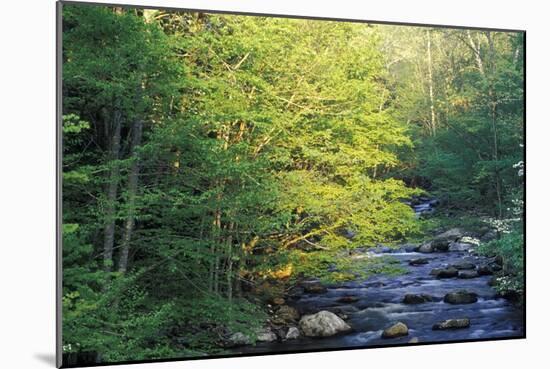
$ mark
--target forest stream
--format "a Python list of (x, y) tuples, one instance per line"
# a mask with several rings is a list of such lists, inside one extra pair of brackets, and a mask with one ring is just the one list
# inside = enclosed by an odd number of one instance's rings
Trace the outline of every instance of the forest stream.
[[(467, 274), (491, 263), (492, 259), (474, 254), (473, 249), (428, 253), (416, 252), (406, 245), (397, 249), (386, 248), (354, 254), (349, 257), (375, 257), (390, 256), (397, 259), (408, 272), (397, 276), (376, 275), (367, 279), (329, 285), (324, 293), (306, 293), (295, 295), (289, 303), (302, 314), (311, 314), (324, 310), (333, 312), (342, 317), (353, 328), (349, 332), (331, 337), (319, 338), (301, 337), (297, 339), (261, 343), (235, 348), (233, 353), (256, 353), (282, 351), (296, 351), (337, 348), (378, 346), (418, 342), (435, 342), (510, 337), (520, 337), (524, 335), (522, 307), (501, 297), (491, 285), (492, 275), (480, 275), (468, 278), (456, 277), (437, 277), (432, 270), (444, 270), (455, 265), (459, 273)], [(472, 303), (454, 304), (444, 302), (444, 295), (461, 290), (476, 294), (478, 300)], [(382, 331), (398, 321), (408, 326), (408, 335), (390, 339), (382, 338)], [(470, 326), (462, 329), (449, 329), (433, 330), (434, 325), (447, 319), (470, 319)], [(421, 303), (404, 303), (405, 295), (428, 296), (433, 300)], [(417, 213), (433, 211), (428, 201), (414, 208)], [(412, 261), (424, 260), (420, 264), (410, 265)]]
[(142, 361), (285, 352), (524, 337), (525, 265), (525, 159), (524, 32), (489, 30), (255, 16), (106, 5), (64, 4), (62, 8), (60, 115), (60, 208), (58, 249), (62, 260), (62, 288), (58, 294), (58, 307), (62, 312), (60, 342), (64, 367)]

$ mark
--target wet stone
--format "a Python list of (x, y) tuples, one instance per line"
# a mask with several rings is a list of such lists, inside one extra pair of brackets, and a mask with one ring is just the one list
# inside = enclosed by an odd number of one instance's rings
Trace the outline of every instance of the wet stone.
[(463, 279), (468, 279), (475, 278), (479, 276), (478, 272), (474, 270), (460, 270), (458, 273), (458, 278)]
[(406, 294), (403, 299), (403, 303), (406, 304), (419, 304), (433, 301), (433, 300), (432, 296), (425, 294)]
[(413, 266), (424, 265), (429, 263), (429, 258), (417, 258), (409, 261), (409, 265)]
[(453, 292), (452, 292), (445, 295), (444, 300), (444, 302), (451, 304), (469, 304), (477, 302), (478, 298), (476, 293), (467, 291), (465, 290), (461, 290)]
[(461, 318), (463, 319), (449, 319), (435, 324), (432, 328), (434, 330), (461, 329), (470, 327), (470, 320), (466, 318)]
[(405, 324), (401, 322), (398, 322), (393, 325), (389, 327), (384, 330), (381, 337), (387, 339), (395, 338), (404, 336), (408, 335), (408, 328)]

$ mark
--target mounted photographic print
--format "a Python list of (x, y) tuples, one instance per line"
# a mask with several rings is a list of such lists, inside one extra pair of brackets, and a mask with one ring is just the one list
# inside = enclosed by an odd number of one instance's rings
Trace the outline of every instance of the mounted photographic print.
[(518, 31), (287, 16), (69, 2), (58, 3), (58, 23), (58, 365), (66, 367), (399, 346), (519, 338), (525, 338), (525, 162), (525, 32)]

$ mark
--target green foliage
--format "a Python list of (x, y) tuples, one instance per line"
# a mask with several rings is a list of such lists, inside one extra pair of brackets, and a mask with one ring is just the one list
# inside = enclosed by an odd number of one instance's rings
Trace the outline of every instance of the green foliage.
[[(505, 198), (523, 183), (511, 165), (523, 159), (522, 145), (524, 121), (523, 90), (523, 35), (518, 33), (486, 32), (430, 29), (411, 35), (390, 29), (384, 34), (389, 60), (399, 60), (390, 70), (399, 93), (394, 106), (397, 115), (407, 119), (413, 127), (415, 151), (410, 160), (413, 170), (405, 174), (429, 179), (430, 191), (451, 208), (481, 211), (500, 217), (504, 217), (504, 210), (511, 205)], [(416, 48), (404, 50), (398, 46), (405, 42), (413, 42)], [(431, 59), (426, 58), (428, 37), (431, 42)], [(433, 100), (424, 92), (431, 88)]]
[(489, 256), (498, 256), (502, 258), (503, 262), (503, 272), (497, 278), (497, 288), (501, 291), (508, 291), (510, 290), (524, 292), (524, 251), (525, 250), (523, 229), (517, 228), (510, 232), (505, 234), (499, 239), (481, 245), (479, 249), (480, 252)]
[(399, 261), (389, 256), (368, 257), (364, 255), (352, 257), (346, 253), (307, 253), (295, 250), (289, 253), (288, 260), (294, 268), (295, 276), (310, 278), (316, 278), (325, 283), (331, 283), (348, 281), (360, 278), (365, 279), (371, 276), (380, 274), (391, 275), (397, 275), (405, 273), (407, 271), (400, 265)]
[[(267, 318), (258, 301), (305, 276), (331, 282), (404, 272), (391, 257), (357, 257), (352, 250), (381, 243), (395, 245), (443, 224), (434, 219), (418, 220), (406, 201), (426, 190), (407, 185), (412, 177), (429, 177), (433, 190), (448, 206), (518, 216), (505, 210), (521, 200), (521, 179), (513, 165), (522, 159), (522, 70), (514, 52), (522, 52), (520, 39), (499, 33), (483, 44), (482, 56), (487, 65), (485, 73), (474, 70), (475, 60), (459, 38), (466, 34), (430, 31), (434, 44), (433, 83), (438, 127), (427, 129), (430, 114), (424, 50), (425, 30), (398, 31), (397, 27), (265, 17), (254, 17), (64, 4), (63, 17), (63, 335), (65, 352), (97, 352), (105, 362), (200, 355), (223, 352), (224, 341), (230, 333), (240, 332), (253, 338)], [(489, 246), (502, 251), (510, 261), (507, 272), (517, 274), (517, 261), (508, 243)], [(496, 124), (490, 107), (497, 103)]]

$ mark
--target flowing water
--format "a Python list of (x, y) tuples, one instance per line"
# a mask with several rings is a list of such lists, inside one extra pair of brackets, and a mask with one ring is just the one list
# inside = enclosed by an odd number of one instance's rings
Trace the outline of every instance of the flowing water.
[[(367, 279), (337, 284), (328, 287), (327, 292), (319, 294), (303, 294), (296, 300), (288, 302), (303, 314), (307, 314), (325, 310), (342, 313), (348, 316), (347, 322), (354, 330), (346, 334), (325, 338), (302, 338), (280, 342), (260, 343), (254, 346), (246, 346), (234, 349), (234, 353), (250, 353), (294, 351), (351, 347), (364, 347), (407, 343), (413, 337), (417, 337), (420, 342), (435, 342), (510, 337), (522, 337), (524, 333), (523, 311), (516, 305), (502, 298), (497, 297), (496, 292), (488, 283), (492, 276), (481, 276), (470, 279), (461, 279), (455, 278), (439, 279), (429, 274), (431, 270), (466, 261), (479, 265), (486, 264), (488, 260), (483, 257), (473, 255), (467, 251), (454, 251), (425, 254), (400, 249), (377, 254), (369, 253), (370, 258), (388, 254), (400, 261), (408, 273), (396, 276), (377, 275)], [(444, 294), (462, 289), (476, 293), (479, 301), (471, 304), (454, 305), (443, 302)], [(469, 328), (453, 330), (432, 330), (433, 325), (445, 319), (469, 318), (471, 323)], [(390, 339), (381, 339), (381, 331), (398, 321), (405, 323), (409, 329), (409, 336)], [(427, 294), (433, 297), (433, 302), (412, 305), (402, 303), (405, 294)], [(409, 265), (409, 261), (416, 258), (429, 258), (428, 264), (416, 266)], [(359, 299), (355, 302), (351, 303), (337, 302), (343, 296), (353, 296)]]

